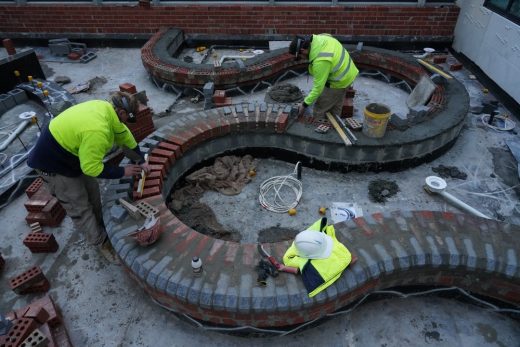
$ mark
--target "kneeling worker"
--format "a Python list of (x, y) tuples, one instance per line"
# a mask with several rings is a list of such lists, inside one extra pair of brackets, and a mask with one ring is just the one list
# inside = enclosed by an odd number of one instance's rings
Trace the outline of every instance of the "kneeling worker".
[(340, 117), (347, 88), (353, 83), (359, 72), (349, 54), (339, 41), (328, 34), (321, 34), (302, 37), (297, 35), (292, 41), (289, 48), (289, 53), (295, 55), (296, 59), (305, 59), (309, 61), (309, 73), (313, 78), (313, 85), (311, 90), (304, 100), (299, 109), (299, 116), (303, 115), (307, 107), (314, 103), (313, 116), (319, 118), (324, 118), (326, 111)]
[[(145, 163), (136, 141), (125, 123), (135, 123), (138, 109), (138, 100), (129, 93), (117, 92), (110, 96), (110, 102), (102, 100), (94, 100), (81, 103), (67, 109), (50, 121), (48, 127), (44, 128), (34, 148), (29, 155), (28, 166), (35, 169), (42, 177), (50, 191), (57, 198), (73, 221), (76, 229), (84, 232), (88, 243), (99, 246), (102, 254), (111, 262), (116, 262), (115, 253), (108, 239), (102, 216), (100, 193), (97, 178), (115, 179), (139, 175), (142, 170), (149, 172), (149, 166)], [(102, 160), (114, 144), (134, 150), (136, 158), (141, 158), (138, 164), (129, 164), (124, 167), (105, 165)]]

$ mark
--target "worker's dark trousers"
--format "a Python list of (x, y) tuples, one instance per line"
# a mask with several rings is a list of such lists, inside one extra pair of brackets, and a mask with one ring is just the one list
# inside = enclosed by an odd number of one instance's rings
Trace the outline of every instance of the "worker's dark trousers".
[(334, 115), (341, 116), (343, 104), (347, 88), (340, 89), (336, 89), (325, 87), (322, 93), (318, 98), (315, 103), (313, 107), (313, 116), (317, 118), (321, 118), (325, 117), (326, 112), (330, 112)]
[(44, 176), (42, 177), (47, 184), (51, 193), (57, 198), (73, 221), (75, 228), (85, 233), (87, 242), (94, 245), (99, 245), (103, 243), (107, 236), (103, 222), (99, 186), (96, 178), (84, 175), (77, 177), (69, 177), (58, 175), (53, 176)]

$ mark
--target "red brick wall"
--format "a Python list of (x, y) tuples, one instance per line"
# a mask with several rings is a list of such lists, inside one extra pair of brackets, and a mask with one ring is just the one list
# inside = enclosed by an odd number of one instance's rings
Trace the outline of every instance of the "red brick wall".
[(384, 37), (385, 42), (399, 36), (426, 38), (430, 37), (451, 39), (459, 11), (457, 5), (448, 5), (443, 7), (381, 6), (348, 7), (344, 6), (311, 6), (227, 5), (223, 6), (211, 5), (193, 5), (153, 6), (148, 9), (137, 6), (109, 5), (68, 5), (59, 4), (31, 5), (0, 5), (0, 33), (59, 33), (118, 34), (153, 34), (161, 27), (176, 27), (188, 33), (225, 34), (305, 34), (326, 32), (337, 35)]

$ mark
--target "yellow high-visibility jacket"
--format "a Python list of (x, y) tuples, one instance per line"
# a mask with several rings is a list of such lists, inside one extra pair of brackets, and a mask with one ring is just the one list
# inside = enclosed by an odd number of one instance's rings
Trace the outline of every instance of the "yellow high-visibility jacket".
[(308, 230), (312, 230), (318, 232), (324, 232), (333, 239), (333, 246), (331, 254), (327, 259), (309, 259), (298, 256), (297, 250), (293, 242), (283, 257), (283, 261), (286, 266), (297, 267), (299, 268), (305, 286), (309, 294), (309, 297), (313, 297), (336, 281), (351, 262), (352, 256), (348, 249), (340, 242), (336, 239), (334, 225), (326, 225), (326, 218), (322, 218), (314, 223)]
[(307, 96), (304, 101), (308, 105), (312, 105), (321, 94), (328, 81), (330, 88), (335, 88), (340, 89), (345, 88), (352, 84), (359, 72), (349, 54), (339, 41), (328, 34), (322, 34), (318, 35), (313, 35), (310, 46), (309, 57), (309, 72), (313, 77), (313, 87)]
[(132, 134), (125, 124), (120, 121), (113, 107), (109, 102), (102, 100), (93, 100), (78, 104), (66, 110), (60, 114), (49, 123), (49, 130), (56, 142), (68, 152), (79, 158), (81, 170), (86, 175), (94, 177), (98, 176), (104, 169), (103, 159), (107, 152), (111, 149), (114, 144), (127, 147), (131, 149), (135, 148), (137, 144)]

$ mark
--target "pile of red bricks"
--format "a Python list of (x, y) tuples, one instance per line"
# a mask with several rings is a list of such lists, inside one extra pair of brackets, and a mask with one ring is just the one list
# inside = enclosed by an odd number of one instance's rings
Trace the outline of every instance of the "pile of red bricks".
[(20, 309), (7, 313), (6, 317), (14, 324), (6, 335), (0, 336), (0, 346), (4, 347), (25, 346), (57, 346), (70, 347), (71, 345), (67, 332), (64, 328), (62, 318), (52, 299), (48, 296), (43, 297)]
[[(139, 142), (155, 130), (155, 127), (152, 118), (152, 110), (147, 106), (140, 103), (139, 105), (139, 109), (136, 115), (136, 123), (126, 124), (129, 129), (132, 133), (136, 141)], [(133, 95), (137, 94), (137, 90), (134, 84), (128, 83), (124, 83), (119, 86), (120, 91), (126, 92)]]
[(214, 94), (213, 95), (213, 101), (214, 107), (219, 107), (228, 106), (232, 104), (232, 98), (230, 97), (226, 97), (226, 93), (225, 90), (215, 90)]
[(45, 226), (55, 227), (60, 225), (66, 214), (65, 210), (56, 198), (54, 197), (43, 187), (42, 188), (43, 182), (42, 178), (38, 178), (26, 189), (26, 193), (29, 199), (24, 205), (27, 211), (29, 212), (26, 218), (26, 223), (31, 224), (37, 222)]

